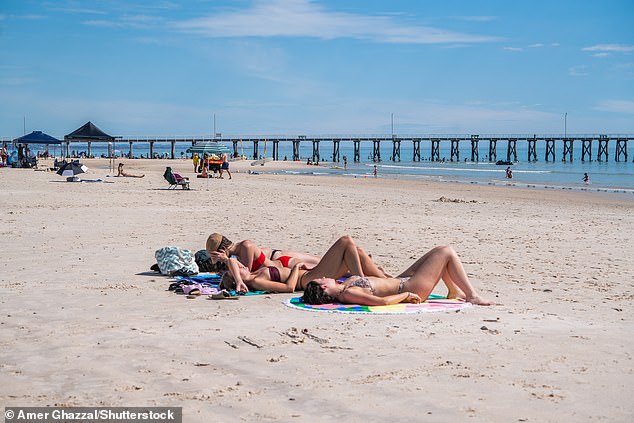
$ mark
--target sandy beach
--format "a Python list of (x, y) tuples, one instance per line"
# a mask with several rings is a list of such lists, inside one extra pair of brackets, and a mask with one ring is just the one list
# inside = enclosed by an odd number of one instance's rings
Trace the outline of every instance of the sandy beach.
[[(0, 169), (2, 255), (0, 333), (0, 399), (4, 406), (183, 406), (184, 422), (299, 421), (577, 422), (582, 421), (631, 422), (634, 416), (633, 312), (628, 303), (634, 299), (634, 197), (625, 195), (367, 178), (251, 174), (247, 171), (306, 165), (290, 163), (268, 163), (262, 168), (249, 166), (249, 161), (230, 164), (234, 179), (196, 179), (190, 160), (125, 160), (126, 172), (146, 174), (143, 179), (110, 177), (107, 159), (84, 160), (90, 171), (81, 177), (104, 182), (67, 183), (53, 172), (27, 169)], [(260, 245), (322, 254), (340, 235), (350, 234), (387, 270), (396, 274), (435, 245), (452, 245), (460, 255), (471, 279), (483, 296), (500, 303), (493, 307), (471, 307), (460, 312), (396, 315), (353, 315), (299, 311), (282, 304), (291, 293), (243, 297), (237, 301), (191, 300), (167, 291), (171, 278), (150, 272), (155, 250), (171, 244), (195, 251), (203, 248), (208, 234), (218, 231), (235, 241), (250, 238)], [(167, 165), (190, 179), (192, 190), (168, 190), (162, 173)]]

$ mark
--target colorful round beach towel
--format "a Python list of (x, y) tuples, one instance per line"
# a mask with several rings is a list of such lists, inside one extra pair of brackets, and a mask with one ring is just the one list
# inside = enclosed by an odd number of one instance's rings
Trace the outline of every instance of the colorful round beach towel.
[(284, 304), (292, 308), (311, 311), (350, 313), (396, 314), (422, 313), (458, 310), (472, 306), (471, 304), (460, 300), (447, 299), (444, 297), (432, 294), (425, 303), (418, 304), (402, 303), (385, 306), (373, 306), (342, 304), (329, 304), (313, 305), (302, 303), (300, 297), (291, 298), (284, 301)]

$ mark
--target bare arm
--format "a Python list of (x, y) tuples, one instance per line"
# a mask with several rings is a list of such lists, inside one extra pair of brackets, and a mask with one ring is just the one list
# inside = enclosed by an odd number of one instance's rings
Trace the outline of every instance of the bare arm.
[(236, 282), (236, 286), (235, 290), (238, 292), (248, 292), (249, 290), (247, 286), (244, 282), (240, 275), (240, 268), (241, 264), (237, 260), (232, 258), (228, 258), (226, 262), (228, 270), (231, 274)]
[(358, 287), (352, 286), (347, 289), (340, 295), (339, 299), (348, 304), (373, 305), (379, 306), (396, 304), (401, 303), (421, 303), (421, 298), (417, 295), (409, 292), (405, 292), (398, 294), (381, 297), (376, 296), (367, 292), (363, 289)]
[(285, 292), (289, 293), (294, 292), (299, 280), (300, 269), (305, 264), (301, 263), (297, 263), (293, 267), (289, 276), (285, 282), (279, 282), (271, 281), (270, 279), (259, 276), (254, 279), (251, 284), (254, 289), (260, 290), (264, 290), (272, 292)]

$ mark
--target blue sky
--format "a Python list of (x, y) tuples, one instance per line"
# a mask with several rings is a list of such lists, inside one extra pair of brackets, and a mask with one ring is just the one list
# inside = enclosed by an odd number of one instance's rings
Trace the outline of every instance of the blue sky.
[(58, 137), (69, 133), (89, 120), (112, 135), (212, 135), (216, 115), (216, 132), (228, 134), (390, 134), (392, 113), (396, 134), (454, 134), (563, 133), (566, 122), (568, 133), (634, 133), (634, 0), (574, 1), (413, 1), (333, 0), (137, 1), (2, 0), (0, 7), (0, 136), (18, 136), (37, 129)]

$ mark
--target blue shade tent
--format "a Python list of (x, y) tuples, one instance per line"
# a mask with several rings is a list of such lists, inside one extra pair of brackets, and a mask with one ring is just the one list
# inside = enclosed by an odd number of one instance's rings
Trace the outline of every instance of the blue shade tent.
[(31, 144), (61, 144), (62, 141), (40, 131), (34, 131), (31, 133), (20, 137), (13, 140), (14, 143)]
[(228, 153), (230, 152), (229, 148), (217, 142), (204, 142), (195, 145), (187, 149), (187, 153), (193, 154), (194, 153), (198, 153), (199, 155), (208, 154), (208, 155), (215, 154), (219, 156), (224, 153)]

